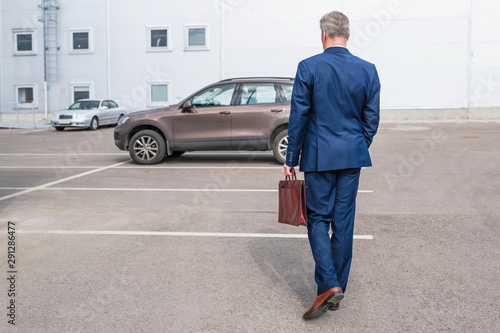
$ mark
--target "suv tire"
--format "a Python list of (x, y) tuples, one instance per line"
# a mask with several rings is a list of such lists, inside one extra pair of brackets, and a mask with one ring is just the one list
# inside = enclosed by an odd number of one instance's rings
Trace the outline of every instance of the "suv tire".
[(130, 141), (129, 146), (129, 151), (130, 155), (135, 162), (139, 164), (143, 164), (147, 165), (152, 164), (156, 164), (160, 162), (165, 158), (166, 150), (166, 143), (163, 137), (158, 133), (152, 130), (142, 130), (135, 134)]
[(288, 145), (288, 132), (287, 130), (283, 130), (276, 136), (273, 142), (273, 153), (275, 158), (280, 164), (284, 164), (286, 160), (286, 153)]

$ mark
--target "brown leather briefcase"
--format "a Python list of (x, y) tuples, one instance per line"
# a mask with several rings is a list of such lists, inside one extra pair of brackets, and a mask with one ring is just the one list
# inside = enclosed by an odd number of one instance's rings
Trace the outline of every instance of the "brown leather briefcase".
[(305, 184), (303, 180), (297, 180), (296, 174), (294, 169), (292, 169), (293, 176), (288, 176), (283, 180), (279, 182), (279, 211), (278, 222), (296, 226), (303, 225), (307, 225), (306, 209)]

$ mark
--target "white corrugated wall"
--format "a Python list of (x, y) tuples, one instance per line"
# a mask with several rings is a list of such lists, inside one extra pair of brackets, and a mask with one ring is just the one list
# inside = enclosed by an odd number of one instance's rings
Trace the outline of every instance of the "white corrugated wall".
[[(342, 9), (351, 21), (351, 38), (348, 46), (353, 53), (377, 65), (382, 83), (382, 107), (388, 109), (500, 107), (500, 21), (496, 18), (500, 10), (500, 2), (492, 0), (332, 0), (313, 0), (309, 1), (289, 0), (187, 0), (180, 1), (150, 0), (90, 0), (86, 1), (60, 0), (59, 21), (59, 81), (50, 85), (50, 111), (64, 108), (71, 102), (70, 89), (72, 83), (92, 83), (95, 97), (110, 97), (132, 109), (148, 108), (148, 84), (156, 81), (169, 83), (171, 101), (175, 102), (197, 89), (221, 78), (245, 76), (294, 76), (297, 64), (301, 59), (322, 52), (318, 19), (328, 11)], [(1, 11), (2, 51), (1, 89), (4, 102), (13, 102), (15, 83), (32, 82), (43, 88), (43, 25), (36, 20), (38, 0), (15, 1), (2, 1)], [(12, 29), (29, 26), (37, 30), (38, 55), (34, 56), (13, 56)], [(188, 23), (208, 25), (209, 49), (204, 51), (185, 51), (185, 27)], [(91, 28), (93, 35), (93, 50), (92, 54), (78, 55), (69, 53), (69, 30), (75, 28)], [(147, 52), (147, 26), (169, 26), (171, 50), (167, 52)], [(38, 89), (39, 101), (43, 100), (42, 91)]]

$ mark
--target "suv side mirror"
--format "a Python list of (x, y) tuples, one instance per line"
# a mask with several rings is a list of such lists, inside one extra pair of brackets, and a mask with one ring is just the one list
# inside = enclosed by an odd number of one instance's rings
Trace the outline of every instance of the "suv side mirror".
[(182, 112), (191, 112), (192, 106), (192, 102), (189, 100), (184, 103), (182, 108)]

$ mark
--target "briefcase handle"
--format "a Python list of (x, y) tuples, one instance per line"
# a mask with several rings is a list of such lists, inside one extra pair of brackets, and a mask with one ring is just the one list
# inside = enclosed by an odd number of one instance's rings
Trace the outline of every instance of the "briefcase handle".
[(285, 176), (285, 179), (288, 185), (288, 182), (292, 181), (292, 185), (293, 183), (293, 182), (297, 180), (297, 178), (296, 173), (294, 168), (291, 168), (292, 174), (292, 176)]

